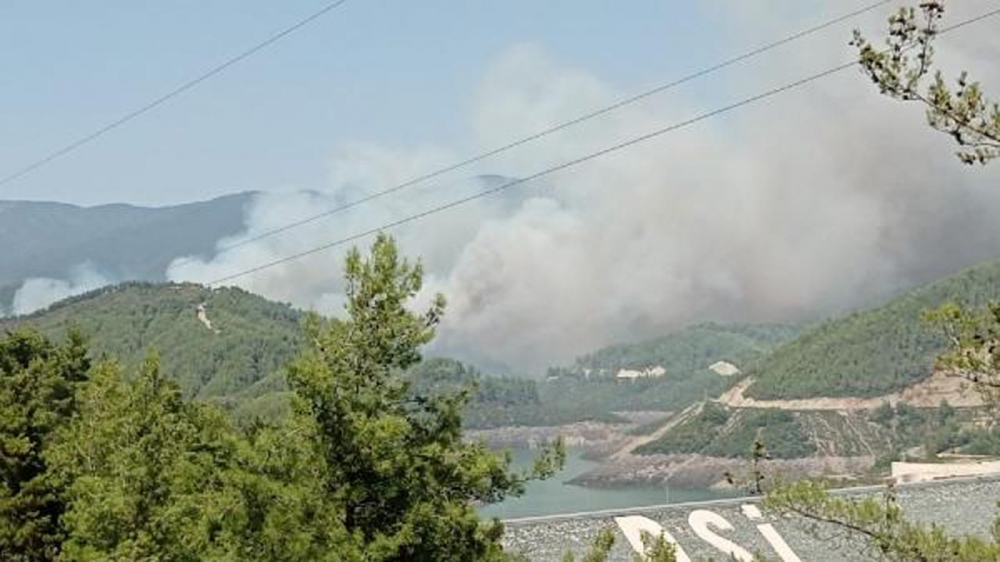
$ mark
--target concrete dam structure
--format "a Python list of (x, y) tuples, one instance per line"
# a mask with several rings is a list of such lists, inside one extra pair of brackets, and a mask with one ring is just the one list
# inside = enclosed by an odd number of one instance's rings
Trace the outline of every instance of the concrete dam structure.
[[(760, 511), (758, 498), (739, 498), (693, 503), (507, 520), (506, 546), (512, 551), (521, 553), (538, 562), (559, 562), (567, 550), (584, 553), (603, 528), (614, 528), (616, 540), (610, 559), (614, 562), (631, 562), (640, 547), (642, 531), (655, 535), (661, 533), (676, 545), (679, 562), (688, 562), (702, 559), (751, 561), (753, 554), (758, 553), (770, 560), (785, 562), (859, 562), (879, 559), (854, 537), (837, 528), (796, 517), (782, 517)], [(1000, 477), (992, 476), (906, 484), (897, 487), (898, 500), (910, 519), (940, 524), (951, 533), (988, 535), (1000, 497)], [(851, 496), (879, 496), (885, 487), (872, 486), (841, 490), (833, 493)]]

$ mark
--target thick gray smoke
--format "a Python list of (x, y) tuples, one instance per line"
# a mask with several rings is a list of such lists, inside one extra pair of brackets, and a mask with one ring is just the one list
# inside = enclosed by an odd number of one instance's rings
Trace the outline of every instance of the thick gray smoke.
[[(847, 72), (630, 149), (396, 230), (405, 252), (423, 259), (428, 271), (428, 292), (443, 291), (451, 304), (437, 344), (438, 351), (533, 372), (604, 344), (643, 337), (698, 320), (764, 321), (809, 318), (863, 304), (999, 253), (1000, 225), (994, 214), (1000, 203), (999, 166), (972, 169), (959, 163), (947, 138), (926, 128), (920, 107), (885, 100), (856, 71)], [(187, 261), (170, 268), (170, 278), (207, 281), (371, 227), (472, 192), (497, 179), (466, 180), (477, 173), (519, 177), (849, 60), (849, 28), (840, 27), (739, 68), (549, 138), (452, 177), (217, 257), (209, 263)], [(466, 148), (349, 146), (335, 155), (331, 193), (287, 193), (262, 195), (246, 218), (248, 237), (496, 145), (536, 132), (631, 93), (579, 69), (566, 68), (535, 47), (518, 47), (505, 54), (485, 74), (470, 119), (473, 141)], [(263, 295), (334, 313), (342, 301), (339, 284), (343, 247), (243, 277), (236, 283)], [(995, 65), (1000, 44), (992, 22), (942, 38), (941, 63), (947, 68), (968, 68), (992, 92), (1000, 91)], [(752, 44), (806, 24), (786, 21), (745, 41)], [(948, 16), (955, 19), (986, 10), (987, 2), (968, 2)], [(881, 15), (864, 24), (873, 34), (881, 31)], [(731, 18), (745, 23), (758, 20), (754, 12)]]
[(44, 308), (60, 300), (89, 291), (114, 282), (96, 269), (91, 263), (85, 262), (73, 267), (66, 279), (42, 278), (30, 278), (25, 280), (14, 295), (10, 313), (16, 315), (28, 314)]

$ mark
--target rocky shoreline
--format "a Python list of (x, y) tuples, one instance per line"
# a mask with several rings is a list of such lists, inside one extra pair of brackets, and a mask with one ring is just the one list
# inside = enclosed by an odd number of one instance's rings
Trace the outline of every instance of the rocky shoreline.
[[(672, 486), (692, 488), (729, 488), (725, 478), (727, 472), (739, 476), (745, 474), (748, 468), (746, 459), (711, 457), (696, 454), (686, 455), (637, 455), (630, 452), (634, 444), (643, 438), (632, 433), (635, 429), (658, 419), (668, 419), (672, 414), (665, 412), (644, 412), (630, 415), (630, 423), (582, 422), (559, 426), (535, 427), (520, 426), (468, 431), (467, 439), (485, 442), (488, 446), (499, 449), (532, 449), (545, 442), (562, 437), (568, 446), (582, 453), (585, 458), (600, 462), (600, 466), (570, 480), (569, 484), (598, 488), (617, 488), (631, 486)], [(767, 473), (785, 478), (823, 478), (847, 484), (869, 481), (864, 475), (870, 474), (875, 463), (875, 456), (819, 456), (807, 458), (771, 460), (764, 463), (763, 470)]]
[[(637, 485), (672, 486), (692, 488), (730, 488), (725, 478), (727, 471), (739, 478), (744, 476), (748, 469), (747, 461), (743, 459), (708, 457), (700, 455), (656, 455), (644, 456), (630, 455), (624, 458), (606, 462), (597, 468), (573, 479), (569, 483), (581, 486), (610, 488)], [(774, 460), (765, 462), (762, 467), (766, 475), (794, 479), (807, 477), (829, 479), (847, 483), (863, 481), (859, 475), (870, 473), (875, 461), (874, 457), (822, 457), (786, 460)]]
[(533, 449), (544, 443), (561, 437), (567, 446), (583, 452), (585, 457), (593, 459), (602, 459), (624, 446), (632, 437), (628, 432), (650, 421), (670, 415), (663, 412), (640, 412), (628, 414), (629, 423), (615, 424), (604, 422), (587, 421), (557, 426), (514, 426), (488, 429), (470, 430), (465, 431), (466, 439), (483, 442), (492, 448), (501, 449)]

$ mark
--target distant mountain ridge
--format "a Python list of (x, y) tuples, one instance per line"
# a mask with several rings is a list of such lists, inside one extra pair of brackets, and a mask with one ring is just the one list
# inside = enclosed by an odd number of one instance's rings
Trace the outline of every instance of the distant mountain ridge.
[(242, 192), (205, 201), (165, 207), (146, 207), (118, 204), (84, 207), (62, 203), (23, 201), (0, 201), (0, 293), (0, 311), (9, 307), (15, 291), (26, 279), (38, 277), (65, 279), (71, 276), (75, 268), (85, 265), (104, 276), (116, 280), (163, 281), (166, 268), (173, 259), (185, 255), (212, 255), (217, 240), (243, 231), (245, 210), (256, 194), (252, 192)]

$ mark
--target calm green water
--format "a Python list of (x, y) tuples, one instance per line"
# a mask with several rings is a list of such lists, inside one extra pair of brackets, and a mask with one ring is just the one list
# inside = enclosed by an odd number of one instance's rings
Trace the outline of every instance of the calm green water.
[[(726, 497), (724, 493), (708, 489), (670, 488), (643, 486), (634, 486), (609, 489), (588, 488), (564, 483), (598, 465), (580, 457), (579, 452), (569, 451), (565, 469), (550, 480), (529, 483), (525, 496), (510, 499), (502, 503), (484, 507), (480, 511), (483, 516), (503, 519), (579, 512), (714, 499)], [(532, 456), (531, 451), (515, 450), (514, 456), (518, 466), (529, 466)]]

